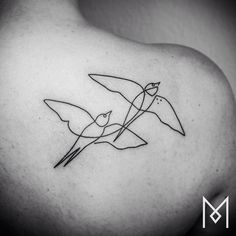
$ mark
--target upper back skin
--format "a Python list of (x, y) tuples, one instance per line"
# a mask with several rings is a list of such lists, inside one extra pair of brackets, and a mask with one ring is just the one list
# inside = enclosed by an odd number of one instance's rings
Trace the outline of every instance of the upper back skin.
[[(189, 230), (201, 213), (201, 204), (202, 196), (213, 199), (222, 194), (232, 194), (230, 189), (235, 178), (232, 173), (235, 169), (235, 118), (234, 102), (229, 86), (221, 71), (207, 58), (194, 50), (180, 46), (166, 45), (146, 46), (121, 39), (99, 31), (89, 26), (78, 28), (73, 24), (47, 24), (46, 20), (39, 23), (20, 22), (1, 28), (0, 37), (0, 185), (1, 189), (0, 204), (5, 213), (0, 215), (6, 225), (16, 228), (19, 233), (33, 235), (144, 235), (182, 235)], [(88, 73), (112, 75), (133, 80), (144, 86), (148, 83), (161, 81), (159, 93), (170, 101), (176, 111), (185, 131), (186, 135), (182, 136), (161, 123), (153, 116), (144, 115), (129, 127), (149, 143), (136, 149), (118, 150), (106, 144), (92, 145), (66, 167), (52, 168), (55, 164), (68, 150), (77, 137), (68, 130), (67, 126), (44, 104), (43, 99), (52, 99), (66, 102), (83, 107), (95, 116), (102, 112), (112, 110), (111, 122), (121, 122), (128, 108), (127, 102), (118, 94), (111, 93), (92, 81)]]

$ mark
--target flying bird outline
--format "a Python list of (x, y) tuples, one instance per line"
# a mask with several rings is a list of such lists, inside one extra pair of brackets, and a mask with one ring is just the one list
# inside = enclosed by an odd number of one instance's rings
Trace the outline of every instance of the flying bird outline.
[(71, 103), (52, 99), (43, 99), (44, 103), (59, 117), (62, 122), (66, 123), (70, 132), (76, 136), (76, 140), (63, 157), (58, 161), (54, 167), (55, 168), (62, 164), (65, 167), (83, 151), (91, 145), (94, 144), (108, 144), (118, 150), (122, 150), (141, 147), (148, 144), (146, 140), (145, 140), (129, 128), (129, 126), (145, 113), (155, 115), (161, 123), (167, 126), (174, 131), (184, 136), (185, 136), (185, 131), (175, 110), (171, 103), (163, 96), (159, 95), (159, 87), (161, 83), (160, 81), (154, 83), (152, 82), (143, 87), (138, 83), (132, 80), (114, 76), (97, 74), (89, 74), (88, 76), (95, 82), (109, 91), (120, 95), (128, 102), (129, 106), (122, 123), (110, 123), (111, 111), (101, 113), (96, 116), (91, 115), (85, 108), (75, 105)]
[(67, 153), (58, 161), (54, 167), (55, 168), (64, 163), (64, 167), (66, 166), (81, 153), (84, 149), (93, 144), (109, 144), (113, 147), (119, 150), (122, 150), (130, 148), (136, 148), (147, 144), (147, 142), (135, 133), (129, 129), (126, 136), (118, 142), (114, 142), (114, 138), (122, 127), (122, 125), (115, 123), (109, 124), (110, 118), (112, 111), (101, 113), (94, 118), (87, 110), (79, 106), (66, 102), (57, 100), (49, 99), (44, 99), (44, 103), (59, 117), (61, 121), (67, 123), (68, 130), (77, 137), (75, 141)]
[(123, 122), (122, 127), (118, 133), (114, 141), (118, 139), (127, 128), (136, 120), (141, 116), (146, 113), (155, 115), (159, 120), (163, 124), (167, 126), (176, 132), (184, 136), (185, 136), (185, 131), (175, 110), (171, 103), (165, 97), (158, 94), (159, 88), (161, 82), (160, 81), (153, 83), (154, 82), (149, 83), (144, 87), (135, 81), (128, 79), (114, 76), (97, 74), (89, 74), (89, 77), (98, 84), (105, 88), (107, 90), (111, 92), (116, 93), (122, 96), (130, 105)]

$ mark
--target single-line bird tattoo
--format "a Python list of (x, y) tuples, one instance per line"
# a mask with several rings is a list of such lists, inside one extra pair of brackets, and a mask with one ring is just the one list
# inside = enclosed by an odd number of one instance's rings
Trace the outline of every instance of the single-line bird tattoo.
[(116, 141), (129, 126), (136, 120), (145, 113), (150, 114), (154, 114), (158, 118), (160, 122), (172, 129), (173, 131), (177, 132), (185, 137), (185, 132), (183, 127), (180, 121), (174, 108), (168, 100), (164, 97), (158, 94), (159, 88), (161, 82), (149, 83), (143, 87), (137, 82), (132, 80), (114, 76), (97, 74), (89, 74), (89, 77), (94, 81), (109, 91), (121, 95), (130, 105), (123, 122), (122, 127), (116, 136), (114, 141)]
[(70, 132), (77, 136), (76, 140), (67, 153), (58, 161), (54, 167), (55, 168), (64, 163), (64, 167), (66, 166), (74, 159), (84, 150), (93, 144), (109, 144), (113, 147), (119, 150), (122, 150), (130, 148), (136, 148), (147, 144), (147, 142), (135, 133), (129, 129), (127, 134), (122, 141), (122, 139), (118, 142), (114, 143), (114, 138), (122, 127), (120, 124), (116, 123), (109, 124), (110, 118), (112, 111), (101, 113), (94, 118), (88, 111), (83, 108), (79, 106), (74, 105), (70, 103), (51, 99), (45, 99), (44, 102), (52, 111), (56, 113), (60, 120), (67, 123), (67, 126)]
[(175, 110), (171, 103), (163, 96), (159, 95), (159, 89), (161, 82), (149, 83), (145, 86), (142, 86), (135, 81), (128, 79), (108, 75), (94, 74), (89, 74), (89, 77), (98, 84), (111, 92), (119, 94), (128, 102), (129, 106), (128, 110), (125, 114), (124, 120), (121, 124), (117, 122), (111, 124), (110, 120), (112, 111), (104, 112), (99, 113), (97, 116), (92, 116), (86, 109), (68, 102), (51, 99), (44, 99), (44, 103), (59, 117), (61, 121), (66, 123), (70, 132), (76, 136), (76, 140), (63, 157), (58, 161), (54, 167), (55, 168), (61, 165), (66, 166), (86, 149), (93, 144), (108, 144), (118, 150), (122, 150), (140, 147), (149, 144), (135, 132), (130, 129), (129, 126), (144, 114), (152, 114), (156, 116), (161, 123), (167, 126), (172, 130), (184, 136), (185, 136), (185, 131)]

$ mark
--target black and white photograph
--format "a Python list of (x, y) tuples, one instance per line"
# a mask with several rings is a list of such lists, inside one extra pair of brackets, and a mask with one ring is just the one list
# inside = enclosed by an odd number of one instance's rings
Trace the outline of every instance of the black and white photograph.
[(236, 236), (236, 16), (236, 2), (231, 0), (5, 0), (0, 0), (0, 236)]

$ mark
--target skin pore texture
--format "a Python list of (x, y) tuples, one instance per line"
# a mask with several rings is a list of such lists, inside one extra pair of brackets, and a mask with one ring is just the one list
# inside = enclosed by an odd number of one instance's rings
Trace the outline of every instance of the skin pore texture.
[[(3, 231), (15, 232), (19, 235), (183, 235), (191, 230), (191, 235), (203, 235), (209, 232), (220, 232), (225, 226), (210, 224), (206, 230), (201, 229), (202, 195), (216, 206), (223, 200), (225, 196), (229, 196), (232, 222), (235, 205), (235, 148), (235, 139), (236, 131), (234, 99), (229, 85), (222, 71), (209, 59), (195, 50), (177, 45), (143, 45), (125, 40), (101, 31), (87, 24), (80, 15), (76, 1), (45, 0), (41, 1), (20, 0), (1, 2), (0, 43), (0, 208), (1, 227)], [(58, 161), (64, 156), (76, 139), (75, 135), (69, 131), (67, 126), (43, 101), (49, 99), (66, 102), (85, 108), (95, 119), (99, 114), (111, 111), (109, 123), (123, 122), (130, 105), (118, 94), (109, 92), (90, 78), (88, 74), (99, 74), (115, 76), (135, 81), (144, 87), (148, 84), (161, 82), (157, 93), (171, 101), (187, 135), (181, 135), (162, 123), (154, 116), (144, 114), (128, 127), (146, 140), (149, 144), (134, 149), (118, 150), (107, 144), (92, 145), (84, 151), (66, 167), (60, 166), (53, 168)], [(72, 114), (71, 119), (76, 120), (81, 118)]]

